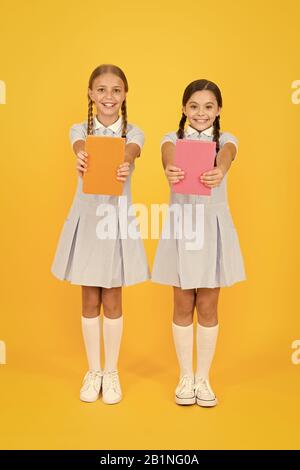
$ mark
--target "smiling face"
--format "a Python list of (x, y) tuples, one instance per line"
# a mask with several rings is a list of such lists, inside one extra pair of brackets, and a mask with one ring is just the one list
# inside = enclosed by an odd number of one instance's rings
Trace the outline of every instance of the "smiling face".
[(121, 106), (123, 102), (126, 97), (125, 87), (123, 81), (117, 75), (110, 73), (101, 74), (101, 75), (94, 79), (92, 87), (93, 88), (88, 90), (89, 95), (92, 100), (95, 104), (97, 111), (97, 115), (101, 120), (101, 117), (105, 119), (109, 118), (113, 119), (117, 119)]
[(198, 131), (202, 131), (212, 126), (216, 117), (221, 113), (221, 109), (218, 105), (215, 95), (211, 91), (207, 90), (200, 90), (202, 91), (197, 91), (192, 94), (185, 106), (182, 107), (182, 110), (187, 117), (189, 124)]

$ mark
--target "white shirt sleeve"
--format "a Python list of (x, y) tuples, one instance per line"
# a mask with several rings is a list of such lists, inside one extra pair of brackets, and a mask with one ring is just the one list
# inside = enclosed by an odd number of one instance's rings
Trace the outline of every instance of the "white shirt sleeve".
[(176, 132), (174, 131), (166, 134), (162, 139), (160, 143), (160, 148), (162, 148), (162, 145), (166, 142), (171, 142), (175, 145), (176, 144), (177, 136)]
[(236, 147), (237, 152), (236, 153), (235, 157), (237, 156), (238, 150), (238, 141), (236, 137), (232, 134), (228, 132), (222, 132), (221, 135), (219, 139), (220, 149), (227, 143), (229, 142), (234, 144)]
[(128, 132), (127, 131), (126, 140), (126, 144), (133, 143), (134, 143), (140, 146), (141, 150), (143, 146), (145, 141), (145, 137), (143, 131), (137, 127), (132, 125), (132, 126)]
[(70, 131), (70, 137), (71, 145), (73, 146), (74, 143), (78, 140), (86, 140), (87, 134), (87, 128), (86, 123), (81, 123), (79, 124), (75, 124), (71, 126)]

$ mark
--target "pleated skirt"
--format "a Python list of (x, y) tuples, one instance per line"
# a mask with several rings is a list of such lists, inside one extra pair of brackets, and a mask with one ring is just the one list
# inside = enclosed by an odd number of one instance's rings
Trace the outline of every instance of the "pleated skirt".
[[(99, 220), (97, 213), (97, 208), (101, 202), (101, 196), (95, 196), (87, 197), (78, 191), (74, 199), (68, 215), (64, 222), (59, 238), (51, 270), (52, 274), (58, 279), (68, 281), (72, 284), (109, 288), (133, 285), (151, 279), (142, 239), (121, 238), (120, 231), (117, 197), (102, 196), (102, 202), (111, 203), (115, 206), (117, 215), (116, 232), (114, 238), (101, 239), (97, 236), (96, 231)], [(134, 217), (128, 216), (128, 225), (133, 221)]]
[(184, 203), (203, 204), (203, 228), (204, 234), (203, 243), (200, 249), (193, 250), (187, 249), (187, 244), (191, 241), (183, 234), (182, 238), (178, 238), (174, 225), (174, 221), (171, 217), (171, 227), (169, 240), (163, 238), (166, 231), (164, 226), (158, 245), (153, 266), (151, 280), (156, 283), (171, 285), (184, 289), (226, 287), (246, 279), (244, 264), (237, 232), (233, 221), (227, 201), (222, 197), (216, 197), (224, 194), (223, 189), (216, 188), (214, 200), (204, 197), (190, 196), (177, 194), (173, 195), (172, 202), (180, 205)]

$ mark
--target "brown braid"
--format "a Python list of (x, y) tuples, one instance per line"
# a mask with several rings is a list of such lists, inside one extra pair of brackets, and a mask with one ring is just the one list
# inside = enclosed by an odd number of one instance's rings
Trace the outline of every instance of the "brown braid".
[[(122, 80), (124, 84), (125, 92), (127, 93), (129, 89), (127, 79), (123, 71), (119, 67), (112, 64), (102, 64), (94, 69), (89, 79), (88, 87), (91, 91), (93, 84), (94, 80), (99, 76), (106, 73), (111, 73), (116, 75)], [(87, 131), (88, 135), (93, 134), (93, 102), (88, 93), (88, 127)], [(126, 137), (127, 125), (127, 116), (126, 97), (122, 104), (121, 109), (123, 121), (122, 132), (122, 137)]]
[[(184, 92), (182, 100), (182, 106), (186, 106), (193, 93), (203, 90), (209, 90), (214, 94), (217, 101), (219, 107), (222, 108), (222, 97), (221, 92), (217, 85), (209, 80), (204, 79), (200, 79), (192, 82), (187, 86)], [(217, 116), (214, 122), (213, 127), (213, 139), (216, 143), (216, 154), (219, 150), (220, 126), (220, 116)], [(183, 113), (179, 124), (179, 128), (176, 132), (178, 139), (183, 139), (184, 135), (184, 126), (187, 118), (185, 114)]]
[(187, 117), (186, 116), (183, 112), (182, 115), (181, 119), (179, 123), (179, 128), (177, 132), (177, 135), (178, 139), (183, 139), (184, 133), (184, 128)]
[[(220, 135), (220, 115), (218, 115), (215, 119), (214, 123), (213, 124), (213, 141), (216, 142), (216, 155), (218, 154), (220, 147), (219, 141)], [(216, 158), (215, 156), (215, 161), (214, 166), (216, 166)]]
[(127, 122), (127, 110), (126, 97), (123, 102), (121, 107), (122, 119), (123, 122), (122, 127), (122, 137), (125, 138), (126, 138)]
[(89, 96), (88, 98), (88, 127), (87, 134), (89, 135), (93, 134), (93, 102), (91, 98)]

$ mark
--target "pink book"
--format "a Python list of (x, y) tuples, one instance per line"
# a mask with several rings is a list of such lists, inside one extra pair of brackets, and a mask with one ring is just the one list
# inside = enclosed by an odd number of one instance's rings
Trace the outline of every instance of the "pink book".
[(200, 176), (201, 174), (214, 168), (214, 162), (216, 154), (216, 142), (184, 139), (178, 139), (176, 142), (174, 165), (180, 168), (185, 172), (184, 179), (176, 183), (172, 184), (172, 191), (176, 193), (203, 195), (211, 195), (211, 189), (203, 185), (200, 180)]

